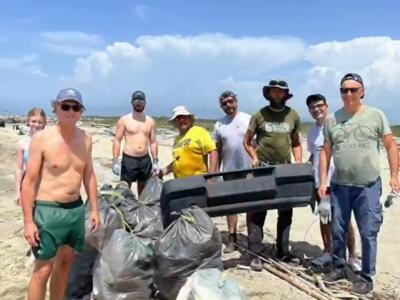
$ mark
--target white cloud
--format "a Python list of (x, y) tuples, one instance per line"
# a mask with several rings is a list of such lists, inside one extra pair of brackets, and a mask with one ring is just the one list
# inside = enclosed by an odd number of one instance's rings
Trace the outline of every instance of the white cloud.
[(238, 93), (244, 110), (251, 112), (265, 104), (261, 92), (262, 85), (269, 79), (278, 75), (287, 79), (295, 97), (289, 102), (307, 119), (308, 113), (305, 107), (305, 99), (308, 94), (318, 92), (328, 96), (332, 110), (341, 106), (340, 96), (338, 92), (340, 78), (347, 72), (359, 72), (364, 78), (367, 92), (366, 103), (383, 108), (388, 114), (391, 121), (400, 122), (396, 107), (400, 92), (397, 87), (400, 83), (400, 41), (385, 37), (363, 37), (341, 42), (333, 41), (310, 45), (295, 37), (234, 37), (222, 34), (204, 34), (193, 36), (168, 35), (158, 36), (140, 36), (134, 43), (116, 42), (77, 60), (73, 76), (65, 81), (69, 86), (73, 85), (85, 90), (97, 108), (105, 103), (115, 110), (107, 110), (108, 113), (120, 113), (125, 109), (129, 109), (129, 96), (135, 89), (143, 89), (149, 96), (149, 114), (169, 114), (170, 109), (179, 104), (185, 104), (201, 116), (214, 117), (221, 114), (216, 102), (219, 94), (226, 89), (231, 89)]
[(400, 41), (392, 39), (388, 37), (363, 37), (343, 42), (326, 42), (311, 46), (306, 59), (310, 62), (312, 66), (308, 73), (307, 87), (319, 88), (320, 92), (325, 93), (333, 99), (337, 99), (334, 103), (334, 107), (339, 107), (341, 103), (338, 92), (340, 79), (345, 73), (354, 72), (361, 74), (364, 80), (366, 88), (366, 96), (365, 100), (367, 104), (380, 107), (389, 115), (392, 120), (400, 121), (400, 117), (395, 115), (394, 110), (397, 111), (397, 102), (400, 96), (400, 91), (397, 86), (400, 86)]
[(37, 55), (26, 55), (18, 58), (12, 57), (0, 57), (0, 69), (8, 71), (15, 71), (19, 73), (23, 73), (43, 77), (48, 77), (41, 69), (38, 63), (38, 59)]
[[(149, 98), (157, 102), (157, 106), (153, 106), (155, 114), (167, 114), (171, 108), (184, 102), (201, 114), (217, 116), (220, 112), (216, 107), (216, 100), (222, 89), (238, 89), (243, 92), (243, 100), (250, 95), (246, 91), (252, 90), (245, 85), (255, 86), (266, 80), (265, 74), (276, 71), (280, 68), (303, 60), (306, 50), (304, 43), (299, 39), (288, 37), (275, 38), (265, 37), (261, 38), (249, 37), (236, 38), (221, 34), (206, 34), (195, 36), (140, 36), (134, 44), (123, 42), (115, 43), (106, 47), (103, 51), (97, 51), (85, 58), (80, 58), (77, 62), (74, 72), (74, 77), (67, 81), (69, 85), (78, 85), (89, 89), (91, 94), (99, 99), (112, 97), (116, 107), (125, 107), (132, 91), (136, 89), (142, 89), (149, 94)], [(253, 90), (252, 102), (260, 98)], [(261, 91), (259, 86), (257, 92)]]
[(69, 55), (76, 56), (81, 56), (88, 55), (104, 44), (102, 37), (96, 34), (90, 34), (82, 32), (76, 31), (50, 31), (46, 32), (42, 32), (40, 35), (43, 40), (42, 46), (48, 51)]

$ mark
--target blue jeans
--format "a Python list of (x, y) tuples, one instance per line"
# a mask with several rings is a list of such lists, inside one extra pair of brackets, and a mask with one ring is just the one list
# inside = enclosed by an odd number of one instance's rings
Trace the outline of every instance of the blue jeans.
[(359, 187), (342, 185), (331, 183), (332, 230), (333, 256), (334, 265), (339, 268), (344, 267), (346, 263), (346, 244), (348, 228), (352, 210), (354, 213), (355, 219), (360, 233), (362, 246), (362, 275), (369, 279), (376, 273), (377, 237), (379, 230), (383, 220), (382, 207), (380, 203), (381, 187), (382, 185), (380, 177), (377, 180), (366, 187)]

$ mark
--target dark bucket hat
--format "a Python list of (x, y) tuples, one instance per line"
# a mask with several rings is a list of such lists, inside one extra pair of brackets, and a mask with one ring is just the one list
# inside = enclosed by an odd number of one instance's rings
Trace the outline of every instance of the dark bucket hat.
[(263, 87), (263, 95), (267, 100), (271, 100), (269, 92), (271, 88), (278, 88), (284, 90), (285, 90), (288, 92), (286, 98), (283, 100), (287, 100), (293, 97), (293, 94), (289, 93), (289, 88), (287, 82), (283, 80), (277, 79), (273, 79), (269, 81), (269, 84)]

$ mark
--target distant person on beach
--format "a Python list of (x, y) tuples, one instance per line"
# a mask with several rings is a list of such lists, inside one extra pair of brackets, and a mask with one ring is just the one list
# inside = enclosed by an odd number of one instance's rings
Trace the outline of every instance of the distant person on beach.
[[(300, 119), (298, 113), (290, 107), (286, 106), (286, 102), (293, 96), (289, 91), (288, 85), (286, 81), (272, 79), (267, 86), (263, 86), (263, 95), (270, 104), (257, 111), (251, 118), (250, 123), (244, 139), (244, 147), (251, 158), (253, 168), (262, 165), (291, 164), (291, 151), (297, 164), (302, 162), (302, 149), (299, 136), (300, 124)], [(293, 208), (278, 209), (277, 234), (276, 242), (278, 259), (288, 262), (298, 262), (298, 258), (296, 258), (289, 252), (289, 237), (292, 220)], [(267, 212), (265, 211), (247, 213), (248, 238), (250, 251), (260, 255), (264, 249), (263, 242), (263, 228)], [(263, 268), (261, 261), (257, 256), (250, 261), (250, 267), (255, 271), (261, 271)], [(256, 147), (254, 147), (253, 140), (256, 136)]]
[(80, 195), (81, 186), (83, 182), (91, 209), (88, 230), (95, 231), (100, 223), (97, 202), (97, 186), (92, 161), (92, 141), (91, 136), (75, 126), (84, 110), (81, 94), (77, 90), (70, 88), (60, 90), (52, 105), (58, 121), (57, 124), (35, 133), (32, 139), (29, 152), (29, 159), (22, 187), (21, 197), (24, 220), (24, 235), (29, 244), (36, 259), (32, 276), (29, 285), (28, 300), (45, 300), (47, 282), (50, 277), (50, 299), (63, 299), (70, 267), (74, 257), (74, 251), (83, 251), (85, 232), (85, 213), (84, 204)]
[(211, 173), (216, 172), (218, 168), (218, 156), (215, 143), (208, 131), (202, 127), (194, 125), (195, 119), (193, 114), (184, 106), (178, 106), (173, 109), (173, 114), (169, 121), (178, 129), (179, 133), (177, 137), (175, 138), (172, 151), (173, 161), (167, 166), (160, 170), (159, 175), (161, 177), (166, 174), (173, 172), (175, 178), (183, 178), (191, 176), (204, 174), (208, 172)]
[[(251, 116), (248, 114), (238, 110), (238, 100), (236, 94), (231, 91), (224, 91), (219, 98), (219, 105), (226, 115), (217, 121), (214, 127), (213, 137), (216, 142), (218, 153), (218, 160), (220, 164), (222, 163), (221, 171), (231, 171), (243, 169), (247, 169), (251, 167), (251, 160), (243, 145), (243, 140), (250, 121)], [(223, 251), (227, 253), (233, 252), (235, 248), (237, 229), (237, 215), (227, 215), (227, 220), (229, 235), (229, 241)]]
[(369, 294), (373, 289), (373, 282), (372, 277), (376, 272), (377, 236), (383, 220), (382, 209), (380, 202), (382, 187), (380, 173), (379, 145), (382, 140), (387, 153), (390, 169), (390, 187), (393, 192), (399, 192), (398, 172), (399, 155), (387, 120), (383, 112), (375, 108), (364, 105), (362, 100), (365, 95), (364, 82), (360, 75), (353, 73), (348, 73), (340, 80), (340, 90), (343, 106), (332, 115), (326, 118), (323, 131), (325, 140), (320, 156), (320, 184), (318, 192), (321, 199), (327, 196), (327, 177), (331, 156), (335, 164), (335, 169), (332, 176), (330, 185), (332, 214), (333, 263), (335, 268), (323, 278), (326, 282), (331, 283), (346, 277), (345, 267), (346, 259), (346, 241), (351, 215), (353, 211), (360, 233), (362, 246), (362, 271), (353, 284), (352, 291), (356, 294)]
[(29, 148), (31, 141), (32, 137), (37, 131), (41, 130), (45, 127), (46, 123), (46, 115), (43, 109), (39, 108), (33, 108), (28, 112), (27, 119), (27, 125), (29, 129), (28, 135), (20, 139), (17, 143), (17, 160), (15, 178), (15, 186), (16, 192), (15, 203), (20, 206), (21, 189), (21, 185), (25, 172), (29, 157)]
[[(126, 181), (130, 188), (132, 183), (137, 181), (137, 189), (138, 195), (140, 195), (147, 180), (156, 172), (158, 172), (158, 146), (156, 138), (156, 125), (155, 121), (144, 113), (146, 102), (146, 95), (141, 91), (136, 91), (132, 94), (131, 101), (133, 111), (121, 117), (118, 122), (113, 145), (113, 161), (112, 170), (114, 174), (120, 176), (121, 181)], [(124, 138), (124, 145), (121, 164), (118, 159), (120, 152), (122, 138)], [(149, 147), (151, 156), (149, 154)]]
[[(320, 94), (314, 94), (307, 97), (306, 101), (310, 114), (315, 121), (315, 122), (309, 129), (307, 139), (308, 150), (310, 153), (310, 157), (309, 161), (312, 163), (316, 187), (318, 190), (319, 186), (319, 167), (320, 153), (324, 143), (323, 126), (325, 120), (328, 112), (328, 104), (325, 97)], [(324, 247), (322, 255), (316, 258), (311, 261), (312, 266), (320, 270), (330, 266), (332, 262), (332, 246), (331, 223), (331, 207), (329, 195), (330, 180), (334, 170), (334, 164), (332, 158), (330, 161), (327, 179), (326, 183), (327, 187), (327, 196), (321, 202), (321, 198), (317, 194), (318, 210), (320, 217), (320, 227), (321, 235)], [(357, 258), (356, 251), (355, 231), (351, 221), (349, 224), (349, 230), (346, 241), (349, 253), (348, 263), (354, 272), (361, 272), (361, 261)]]

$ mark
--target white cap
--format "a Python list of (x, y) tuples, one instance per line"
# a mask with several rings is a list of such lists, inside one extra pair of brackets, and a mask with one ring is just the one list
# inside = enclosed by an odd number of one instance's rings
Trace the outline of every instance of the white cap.
[(174, 108), (173, 111), (172, 117), (168, 120), (171, 121), (173, 121), (176, 117), (181, 115), (188, 116), (193, 116), (194, 118), (194, 114), (189, 111), (185, 106), (178, 106)]

